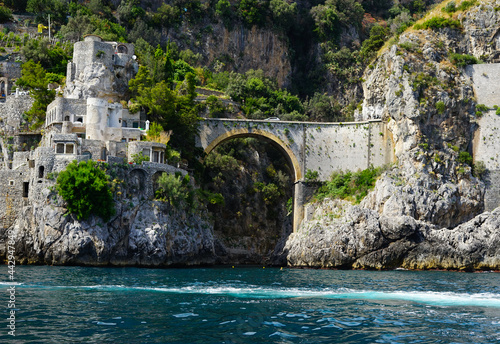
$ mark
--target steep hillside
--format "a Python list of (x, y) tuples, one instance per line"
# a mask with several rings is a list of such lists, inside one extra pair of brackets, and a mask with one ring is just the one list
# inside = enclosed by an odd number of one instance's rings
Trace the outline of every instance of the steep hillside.
[[(466, 73), (464, 65), (493, 57), (496, 50), (495, 42), (491, 43), (500, 24), (500, 19), (495, 2), (484, 2), (464, 11), (453, 12), (450, 17), (441, 11), (422, 22), (420, 29), (409, 30), (400, 36), (398, 41), (386, 49), (365, 73), (363, 108), (356, 114), (359, 119), (383, 118), (388, 121), (394, 138), (397, 163), (377, 181), (374, 191), (358, 205), (340, 204), (327, 200), (316, 209), (313, 216), (287, 244), (290, 265), (366, 268), (457, 269), (499, 269), (500, 242), (498, 209), (483, 213), (485, 185), (479, 177), (484, 177), (480, 162), (471, 158), (473, 137), (478, 118), (482, 116), (481, 107), (476, 103), (471, 78)], [(339, 214), (333, 220), (326, 215), (333, 213)], [(490, 111), (483, 116), (497, 116)]]

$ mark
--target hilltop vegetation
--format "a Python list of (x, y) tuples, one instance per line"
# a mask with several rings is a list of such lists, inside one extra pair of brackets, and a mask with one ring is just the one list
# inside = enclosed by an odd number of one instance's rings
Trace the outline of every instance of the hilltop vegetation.
[[(114, 1), (96, 0), (77, 2), (61, 0), (28, 0), (24, 1), (6, 1), (0, 8), (0, 21), (8, 22), (18, 13), (32, 13), (30, 19), (23, 18), (17, 25), (28, 27), (40, 23), (47, 25), (50, 14), (53, 35), (66, 43), (52, 44), (46, 39), (31, 39), (26, 35), (12, 33), (6, 28), (0, 37), (5, 47), (20, 53), (22, 60), (38, 62), (49, 72), (64, 76), (67, 62), (71, 57), (71, 43), (80, 39), (87, 34), (98, 34), (105, 40), (135, 43), (139, 62), (148, 69), (154, 82), (166, 81), (174, 89), (172, 82), (183, 81), (187, 73), (193, 73), (195, 85), (223, 91), (241, 104), (241, 115), (252, 118), (264, 118), (274, 116), (289, 120), (340, 121), (350, 120), (361, 99), (361, 78), (363, 70), (388, 38), (400, 33), (420, 17), (431, 4), (420, 0), (407, 1), (375, 0), (371, 1), (335, 0), (304, 2), (289, 2), (282, 0), (252, 0), (230, 1), (226, 0), (196, 1), (176, 0), (165, 2), (148, 2), (137, 0)], [(219, 26), (228, 31), (260, 29), (271, 33), (288, 47), (287, 58), (291, 64), (288, 84), (282, 85), (261, 71), (247, 69), (243, 62), (244, 56), (224, 54), (209, 61), (200, 45)], [(203, 108), (199, 107), (193, 111), (203, 115)], [(230, 112), (219, 109), (218, 115)], [(170, 64), (165, 64), (166, 54)]]

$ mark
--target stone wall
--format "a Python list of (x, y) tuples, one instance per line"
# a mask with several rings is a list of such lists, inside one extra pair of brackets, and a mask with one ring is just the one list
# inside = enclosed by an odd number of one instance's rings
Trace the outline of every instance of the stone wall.
[(484, 112), (482, 117), (477, 120), (478, 128), (474, 133), (473, 150), (473, 157), (475, 163), (482, 161), (489, 172), (486, 177), (485, 210), (490, 211), (499, 206), (500, 206), (500, 122), (500, 116), (496, 115), (493, 107), (496, 105), (500, 106), (500, 64), (495, 63), (493, 64), (487, 64), (471, 65), (466, 68), (466, 72), (471, 78), (477, 104), (483, 104), (489, 107), (491, 110)]
[(21, 122), (23, 113), (29, 110), (32, 105), (34, 100), (28, 95), (7, 95), (5, 103), (0, 103), (0, 130), (9, 131), (17, 131), (21, 126)]

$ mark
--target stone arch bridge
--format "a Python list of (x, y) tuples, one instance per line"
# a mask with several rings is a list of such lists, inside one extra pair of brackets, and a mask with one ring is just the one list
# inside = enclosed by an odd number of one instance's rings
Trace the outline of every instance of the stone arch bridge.
[(293, 122), (273, 120), (206, 119), (200, 122), (196, 145), (204, 149), (205, 153), (209, 153), (220, 144), (228, 140), (240, 137), (254, 137), (269, 141), (281, 151), (288, 161), (292, 169), (295, 188), (294, 193), (294, 211), (293, 228), (295, 232), (304, 216), (304, 178), (307, 170), (318, 171), (319, 181), (328, 181), (333, 171), (366, 169), (371, 165), (377, 167), (394, 161), (392, 137), (385, 123), (380, 120), (373, 120), (365, 122), (334, 123), (314, 122)]

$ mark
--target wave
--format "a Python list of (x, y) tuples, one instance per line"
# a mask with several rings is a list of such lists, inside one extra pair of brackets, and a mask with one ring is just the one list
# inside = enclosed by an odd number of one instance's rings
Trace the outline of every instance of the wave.
[(303, 288), (263, 287), (250, 285), (240, 286), (205, 286), (201, 285), (180, 287), (150, 287), (114, 285), (67, 286), (20, 285), (25, 288), (53, 288), (76, 289), (87, 289), (105, 291), (157, 292), (181, 294), (206, 294), (228, 296), (239, 298), (264, 299), (318, 298), (339, 299), (349, 299), (375, 301), (403, 301), (442, 306), (472, 306), (500, 308), (500, 294), (494, 293), (463, 293), (427, 291), (388, 291), (358, 290), (343, 288), (336, 289), (326, 288), (321, 289)]

